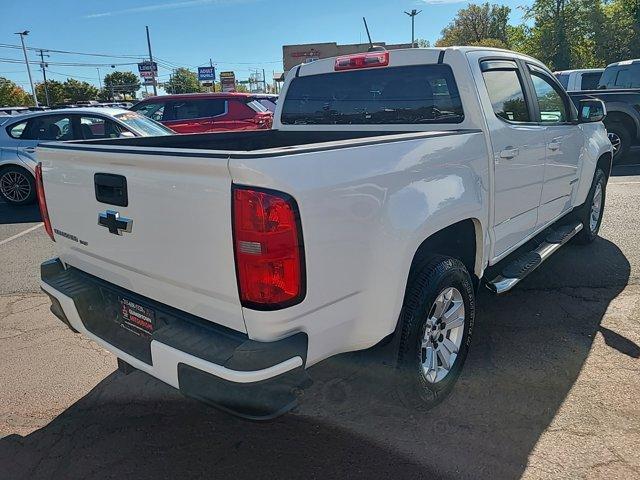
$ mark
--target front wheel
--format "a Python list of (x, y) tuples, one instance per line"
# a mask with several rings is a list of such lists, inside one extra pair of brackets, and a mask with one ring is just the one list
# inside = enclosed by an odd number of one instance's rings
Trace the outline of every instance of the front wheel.
[(409, 407), (424, 410), (434, 407), (449, 394), (461, 372), (469, 349), (475, 316), (475, 301), (474, 290), (469, 272), (460, 261), (449, 257), (437, 256), (432, 259), (410, 279), (400, 319), (401, 325), (398, 359), (399, 384), (397, 390), (401, 400)]
[(588, 244), (594, 241), (598, 235), (603, 216), (606, 193), (606, 188), (607, 178), (605, 173), (599, 166), (595, 172), (591, 188), (584, 204), (578, 209), (578, 218), (581, 222), (583, 227), (581, 231), (575, 237), (576, 242), (580, 244)]
[(623, 125), (616, 123), (607, 126), (607, 134), (613, 148), (613, 158), (614, 162), (623, 157), (629, 150), (631, 143), (631, 136), (627, 129)]

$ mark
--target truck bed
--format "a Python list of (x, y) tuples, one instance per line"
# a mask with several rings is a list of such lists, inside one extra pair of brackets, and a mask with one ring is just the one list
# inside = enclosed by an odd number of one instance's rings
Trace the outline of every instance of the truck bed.
[[(207, 150), (202, 156), (245, 157), (282, 155), (286, 153), (299, 153), (303, 151), (316, 151), (402, 141), (412, 139), (456, 135), (475, 132), (470, 130), (458, 129), (459, 130), (416, 132), (381, 131), (290, 131), (272, 130), (190, 134), (170, 136), (105, 139), (47, 144), (46, 147), (63, 148), (65, 144), (83, 144), (92, 150), (102, 150), (97, 146), (136, 147), (137, 153), (159, 154), (158, 149), (174, 149)], [(78, 147), (73, 145), (73, 149), (77, 151)]]

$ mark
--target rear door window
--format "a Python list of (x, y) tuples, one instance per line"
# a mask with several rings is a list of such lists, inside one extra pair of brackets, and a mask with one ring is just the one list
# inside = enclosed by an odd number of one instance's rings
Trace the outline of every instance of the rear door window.
[(295, 78), (290, 84), (284, 101), (281, 119), (282, 124), (316, 124), (333, 125), (352, 124), (356, 125), (373, 124), (406, 124), (461, 123), (464, 117), (460, 96), (450, 66), (438, 64), (384, 68), (375, 68), (335, 73), (321, 74)]
[(57, 140), (61, 141), (74, 139), (73, 130), (70, 116), (53, 115), (34, 117), (30, 119), (25, 130), (20, 137), (21, 139), (38, 140)]
[(170, 118), (173, 120), (181, 120), (214, 117), (224, 115), (227, 110), (227, 101), (223, 99), (188, 99), (190, 100), (176, 101), (172, 102), (171, 110), (172, 110)]
[(594, 72), (592, 73), (583, 73), (581, 80), (581, 90), (595, 90), (602, 75), (602, 72)]

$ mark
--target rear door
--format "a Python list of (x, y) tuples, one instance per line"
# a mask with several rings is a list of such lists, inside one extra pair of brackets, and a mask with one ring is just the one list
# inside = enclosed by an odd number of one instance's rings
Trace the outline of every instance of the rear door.
[(580, 127), (573, 121), (572, 104), (567, 94), (557, 82), (544, 70), (532, 64), (527, 64), (526, 79), (531, 82), (531, 89), (535, 98), (534, 106), (536, 119), (544, 129), (546, 142), (545, 157), (544, 180), (542, 189), (538, 214), (538, 227), (548, 224), (570, 208), (573, 190), (577, 187), (578, 175), (578, 167), (584, 138)]
[[(152, 299), (241, 332), (245, 331), (237, 289), (231, 227), (231, 181), (227, 165), (228, 155), (206, 152), (173, 154), (166, 150), (161, 156), (140, 147), (90, 146), (80, 143), (38, 147), (38, 159), (43, 163), (43, 177), (49, 213), (63, 261), (83, 271)], [(111, 229), (99, 224), (100, 215), (105, 217), (114, 216), (132, 221), (130, 231)], [(126, 192), (126, 200), (117, 192)]]
[(546, 142), (545, 128), (535, 121), (533, 104), (526, 86), (526, 80), (519, 62), (512, 58), (480, 58), (480, 68), (484, 82), (484, 88), (480, 85), (481, 100), (484, 104), (492, 144), (494, 169), (494, 223), (495, 246), (494, 257), (499, 257), (531, 235), (536, 227), (538, 210), (544, 175)]

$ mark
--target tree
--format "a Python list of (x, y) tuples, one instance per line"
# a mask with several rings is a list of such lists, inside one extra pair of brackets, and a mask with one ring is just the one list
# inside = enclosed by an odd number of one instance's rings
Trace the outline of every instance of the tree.
[(436, 42), (436, 46), (441, 47), (457, 45), (478, 45), (508, 47), (508, 19), (510, 12), (510, 7), (493, 4), (485, 3), (480, 5), (471, 4), (466, 8), (460, 9), (451, 23), (443, 29), (441, 33), (442, 37)]
[[(64, 86), (62, 82), (54, 80), (47, 80), (47, 88), (49, 100), (49, 105), (53, 105), (63, 103), (65, 102), (66, 94)], [(44, 86), (44, 83), (37, 83), (36, 86), (36, 92), (40, 103), (45, 103), (47, 98)]]
[(164, 84), (164, 88), (166, 92), (171, 94), (186, 93), (193, 93), (202, 92), (203, 88), (198, 79), (197, 74), (185, 68), (178, 68), (173, 73), (169, 81)]
[(429, 41), (421, 38), (417, 38), (415, 42), (418, 48), (427, 48), (431, 47), (431, 45)]
[(139, 78), (132, 72), (115, 71), (105, 76), (103, 82), (104, 86), (104, 90), (111, 93), (110, 98), (115, 94), (118, 93), (125, 95), (129, 94), (133, 97), (140, 88), (141, 87)]
[(0, 77), (0, 105), (7, 106), (24, 106), (33, 104), (32, 97), (23, 89), (12, 81), (4, 77)]
[(70, 78), (68, 78), (63, 84), (65, 100), (71, 102), (94, 100), (97, 98), (98, 93), (98, 89), (90, 83), (84, 81), (80, 81)]

